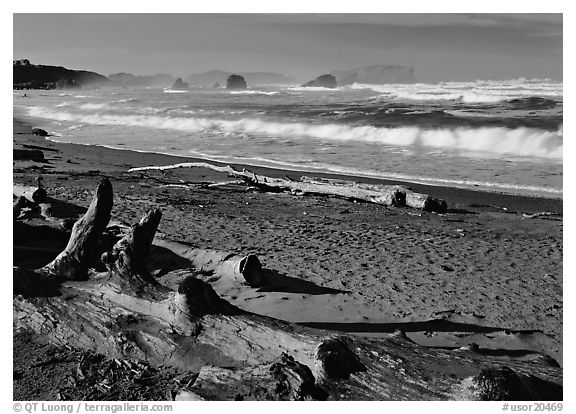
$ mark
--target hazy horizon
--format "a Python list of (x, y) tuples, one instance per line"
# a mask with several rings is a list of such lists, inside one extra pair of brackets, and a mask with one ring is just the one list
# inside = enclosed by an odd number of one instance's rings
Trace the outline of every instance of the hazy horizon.
[(215, 69), (233, 72), (276, 72), (304, 81), (334, 70), (381, 64), (414, 66), (417, 80), (424, 82), (463, 81), (481, 79), (548, 78), (562, 81), (562, 14), (14, 14), (13, 59), (28, 59), (35, 64), (55, 65), (98, 72), (104, 75), (121, 72), (145, 75), (168, 73), (176, 77), (182, 77)]

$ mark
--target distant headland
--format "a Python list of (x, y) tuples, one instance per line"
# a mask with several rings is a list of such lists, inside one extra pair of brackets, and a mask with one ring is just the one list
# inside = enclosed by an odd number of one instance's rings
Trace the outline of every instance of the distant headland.
[[(162, 87), (167, 88), (174, 84), (177, 79), (170, 74), (164, 73), (152, 75), (136, 75), (124, 72), (111, 74), (106, 76), (91, 71), (67, 69), (61, 66), (39, 65), (33, 64), (27, 59), (13, 60), (13, 89), (63, 89), (107, 86), (114, 87)], [(343, 86), (355, 83), (376, 84), (415, 83), (414, 67), (395, 65), (371, 65), (355, 69), (347, 70), (334, 70), (322, 76), (331, 80), (330, 87)], [(231, 72), (220, 70), (211, 70), (203, 73), (194, 73), (187, 76), (181, 84), (187, 84), (191, 87), (214, 87), (214, 85), (225, 85), (231, 75), (241, 76), (246, 82), (249, 87), (261, 85), (295, 85), (300, 84), (296, 78), (279, 73), (267, 72)], [(306, 86), (319, 86), (316, 80), (305, 83)]]
[(60, 66), (38, 65), (34, 65), (27, 59), (13, 60), (13, 89), (61, 89), (78, 88), (82, 87), (104, 85), (109, 83), (109, 78), (94, 72), (82, 70), (72, 70)]

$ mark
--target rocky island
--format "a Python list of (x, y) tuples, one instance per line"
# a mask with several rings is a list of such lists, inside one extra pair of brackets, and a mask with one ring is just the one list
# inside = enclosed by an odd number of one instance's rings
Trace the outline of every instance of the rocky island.
[(226, 85), (226, 89), (247, 89), (247, 84), (244, 78), (240, 75), (232, 74), (227, 78)]
[(182, 78), (177, 78), (173, 85), (172, 85), (171, 89), (176, 90), (187, 90), (189, 86), (187, 83), (182, 80)]
[(305, 83), (300, 86), (305, 87), (314, 87), (333, 88), (337, 88), (338, 84), (335, 77), (330, 74), (324, 74), (311, 81)]
[[(282, 85), (297, 84), (297, 80), (294, 78), (280, 73), (264, 72), (240, 72), (235, 74), (243, 77), (247, 83), (253, 86), (258, 85)], [(186, 80), (189, 84), (199, 86), (212, 86), (217, 83), (222, 85), (226, 83), (227, 78), (234, 73), (232, 72), (220, 70), (212, 70), (202, 73), (194, 73), (186, 77)]]

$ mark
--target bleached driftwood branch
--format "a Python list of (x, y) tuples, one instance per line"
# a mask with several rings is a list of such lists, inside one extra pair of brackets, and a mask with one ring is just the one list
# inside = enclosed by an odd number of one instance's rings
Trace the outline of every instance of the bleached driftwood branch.
[(442, 213), (447, 210), (446, 201), (433, 198), (428, 195), (414, 192), (405, 186), (395, 185), (378, 185), (360, 184), (349, 181), (303, 177), (299, 180), (276, 178), (258, 175), (246, 169), (239, 171), (230, 166), (217, 166), (209, 163), (199, 162), (201, 163), (192, 162), (165, 166), (153, 166), (133, 168), (128, 171), (131, 172), (150, 170), (167, 170), (177, 168), (208, 168), (241, 179), (251, 186), (267, 191), (275, 192), (286, 191), (296, 195), (326, 195), (390, 206), (404, 206)]

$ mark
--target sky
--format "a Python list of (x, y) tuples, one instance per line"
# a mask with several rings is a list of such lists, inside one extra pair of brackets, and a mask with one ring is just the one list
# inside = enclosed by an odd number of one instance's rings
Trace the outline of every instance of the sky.
[(214, 68), (233, 72), (264, 71), (281, 73), (305, 81), (336, 69), (351, 69), (372, 64), (393, 64), (413, 66), (418, 80), (423, 82), (458, 81), (481, 79), (546, 78), (562, 80), (563, 14), (413, 14), (13, 14), (13, 59), (28, 58), (32, 63), (64, 66), (68, 68), (90, 70), (106, 75), (119, 72), (128, 72), (140, 75), (166, 73), (182, 77)]

